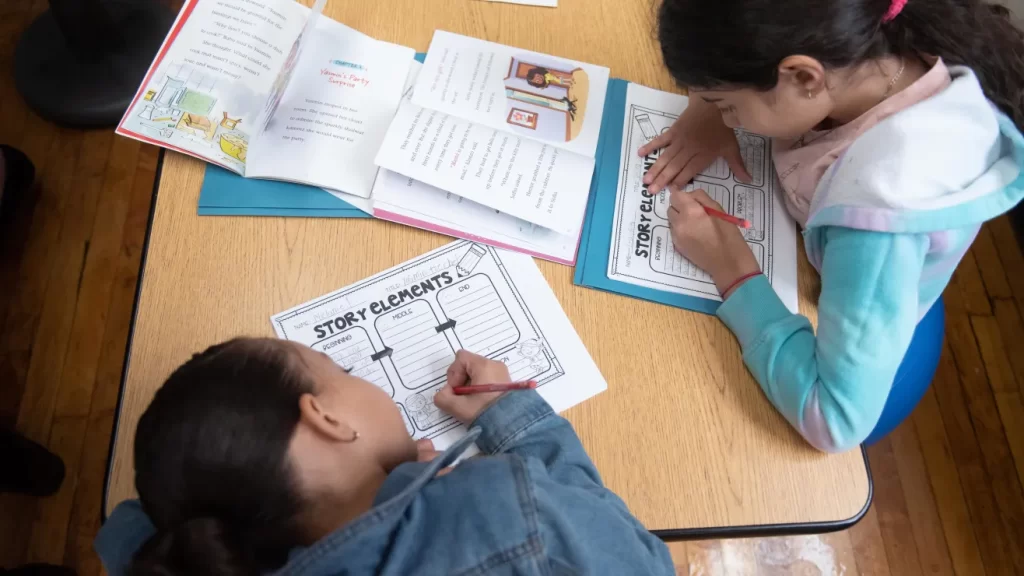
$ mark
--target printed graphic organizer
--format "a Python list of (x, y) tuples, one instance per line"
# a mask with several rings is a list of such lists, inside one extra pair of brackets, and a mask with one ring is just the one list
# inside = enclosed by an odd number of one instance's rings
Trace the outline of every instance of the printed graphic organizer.
[(387, 392), (402, 413), (408, 432), (415, 438), (430, 438), (441, 449), (465, 434), (465, 428), (435, 407), (433, 397), (447, 383), (447, 370), (455, 358), (456, 351), (463, 349), (505, 363), (513, 381), (536, 380), (539, 393), (560, 412), (606, 389), (604, 380), (531, 257), (466, 241), (456, 241), (431, 252), (271, 317), (277, 336), (301, 343), (330, 356), (336, 363)]
[[(658, 151), (643, 159), (635, 153), (641, 146), (669, 128), (685, 107), (687, 98), (612, 78), (608, 88), (593, 180), (573, 278), (576, 285), (622, 294), (685, 309), (713, 314), (722, 301), (711, 278), (675, 251), (668, 225), (668, 193), (649, 194), (641, 179), (656, 159)], [(720, 159), (696, 177), (686, 190), (703, 188), (731, 214), (750, 220), (753, 225), (743, 233), (765, 275), (791, 311), (797, 312), (796, 225), (784, 209), (770, 153), (770, 140), (760, 136), (738, 131), (744, 161), (754, 180), (749, 185), (736, 181), (725, 161)]]

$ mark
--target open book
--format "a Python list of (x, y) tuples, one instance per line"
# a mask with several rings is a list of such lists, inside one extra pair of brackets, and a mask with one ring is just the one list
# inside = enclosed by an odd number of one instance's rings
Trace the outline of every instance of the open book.
[[(409, 100), (402, 102), (376, 157), (376, 164), (405, 178), (392, 181), (411, 190), (405, 196), (428, 193), (451, 201), (451, 194), (484, 207), (480, 214), (500, 212), (502, 227), (538, 227), (567, 240), (573, 251), (563, 260), (572, 261), (587, 205), (609, 74), (607, 68), (567, 60), (437, 30)], [(395, 205), (395, 184), (388, 185), (391, 201), (374, 194), (374, 211), (391, 211), (379, 202)], [(381, 172), (386, 184), (395, 175)]]
[(369, 198), (377, 170), (372, 161), (398, 106), (414, 50), (379, 41), (321, 15), (325, 0), (317, 0), (312, 10), (292, 0), (187, 0), (116, 132), (120, 134), (195, 156), (247, 177), (287, 180)]

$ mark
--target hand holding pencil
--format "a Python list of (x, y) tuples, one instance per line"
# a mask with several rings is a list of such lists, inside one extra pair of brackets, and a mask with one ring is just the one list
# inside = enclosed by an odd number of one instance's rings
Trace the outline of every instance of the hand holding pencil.
[(502, 363), (460, 349), (456, 354), (455, 359), (447, 373), (447, 384), (434, 396), (434, 402), (439, 408), (465, 424), (469, 425), (507, 390), (527, 389), (536, 386), (536, 382), (512, 383), (507, 367)]
[(750, 222), (730, 215), (702, 189), (689, 192), (674, 190), (671, 195), (668, 217), (674, 249), (687, 259), (710, 275), (723, 297), (760, 271), (760, 267), (740, 228), (750, 227)]

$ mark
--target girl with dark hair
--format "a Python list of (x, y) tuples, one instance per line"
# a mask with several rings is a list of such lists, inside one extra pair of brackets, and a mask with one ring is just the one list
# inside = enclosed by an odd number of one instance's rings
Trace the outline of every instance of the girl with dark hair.
[[(448, 384), (434, 396), (437, 406), (471, 427), (469, 435), (439, 455), (427, 441), (413, 442), (392, 399), (375, 385), (350, 375), (325, 355), (286, 340), (236, 339), (207, 349), (178, 368), (162, 386), (140, 420), (135, 439), (136, 486), (141, 500), (119, 504), (101, 530), (95, 545), (109, 574), (230, 576), (268, 573), (333, 575), (490, 574), (584, 573), (589, 574), (673, 574), (668, 549), (633, 518), (622, 501), (604, 487), (569, 423), (557, 415), (534, 390), (455, 396), (451, 386), (510, 381), (506, 365), (460, 350), (448, 372)], [(473, 458), (447, 469), (474, 442), (487, 457)]]
[[(659, 11), (658, 34), (665, 63), (675, 79), (690, 90), (689, 106), (670, 130), (639, 150), (640, 155), (659, 156), (643, 180), (653, 194), (667, 187), (672, 193), (669, 215), (675, 249), (712, 276), (724, 300), (717, 314), (740, 340), (745, 362), (773, 404), (810, 443), (825, 451), (840, 451), (883, 437), (911, 411), (928, 387), (938, 362), (944, 325), (941, 294), (983, 222), (1011, 209), (1024, 195), (1024, 138), (1024, 41), (1003, 8), (973, 0), (664, 0)], [(706, 214), (703, 207), (721, 208), (706, 193), (677, 190), (721, 155), (739, 179), (748, 179), (733, 127), (773, 137), (774, 160), (788, 210), (802, 227), (807, 256), (821, 274), (817, 334), (806, 317), (790, 313), (773, 291), (738, 229)]]

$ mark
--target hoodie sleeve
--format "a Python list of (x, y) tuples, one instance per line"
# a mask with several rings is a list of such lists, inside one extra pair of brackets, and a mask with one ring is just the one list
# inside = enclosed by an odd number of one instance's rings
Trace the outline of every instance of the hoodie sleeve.
[(156, 531), (138, 500), (130, 500), (118, 504), (99, 531), (94, 542), (94, 547), (108, 574), (112, 576), (125, 576), (135, 554)]
[(806, 317), (790, 313), (763, 275), (744, 283), (720, 307), (717, 314), (739, 339), (745, 362), (771, 402), (811, 444), (823, 451), (840, 452), (857, 446), (870, 434), (880, 417), (896, 373), (913, 336), (918, 319), (920, 278), (929, 244), (927, 234), (895, 234), (831, 227), (822, 231), (825, 239), (817, 336)]

